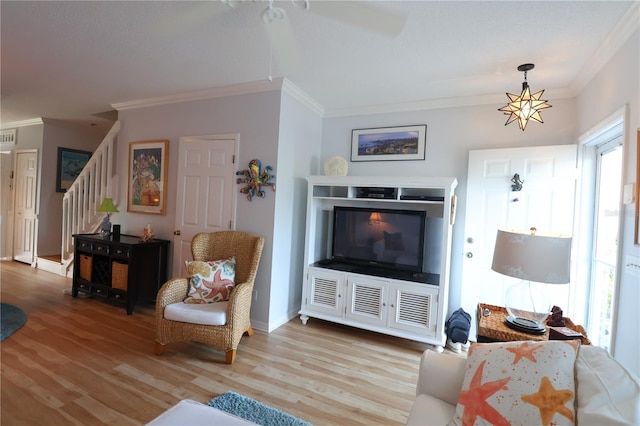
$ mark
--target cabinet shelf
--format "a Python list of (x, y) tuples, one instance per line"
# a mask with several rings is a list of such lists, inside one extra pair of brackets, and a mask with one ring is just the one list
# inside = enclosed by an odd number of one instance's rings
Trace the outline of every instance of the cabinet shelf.
[[(301, 319), (306, 325), (309, 316), (433, 344), (442, 348), (447, 340), (444, 327), (448, 301), (451, 246), (451, 235), (455, 214), (455, 190), (457, 183), (456, 178), (335, 176), (313, 176), (308, 178), (307, 220), (302, 307), (300, 311)], [(393, 273), (380, 273), (364, 267), (359, 269), (327, 267), (325, 261), (331, 257), (332, 212), (335, 206), (374, 207), (425, 211), (428, 219), (432, 219), (431, 230), (436, 239), (430, 258), (423, 267), (423, 279), (416, 279), (412, 276)]]

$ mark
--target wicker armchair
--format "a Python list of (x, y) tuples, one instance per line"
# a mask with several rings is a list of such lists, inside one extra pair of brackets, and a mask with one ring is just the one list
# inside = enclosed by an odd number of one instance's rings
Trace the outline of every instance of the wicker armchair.
[(193, 259), (202, 261), (219, 259), (232, 256), (236, 256), (235, 286), (231, 292), (225, 313), (224, 307), (227, 302), (211, 303), (223, 311), (217, 314), (222, 316), (222, 325), (206, 325), (170, 320), (164, 317), (165, 307), (171, 304), (182, 303), (187, 296), (189, 285), (189, 278), (175, 278), (166, 282), (159, 291), (156, 301), (156, 337), (155, 354), (162, 355), (165, 344), (178, 342), (193, 341), (211, 345), (226, 352), (226, 363), (231, 364), (235, 361), (236, 353), (240, 340), (245, 332), (250, 336), (254, 333), (250, 323), (250, 310), (254, 283), (264, 243), (263, 237), (240, 231), (223, 231), (212, 233), (199, 233), (192, 239), (191, 246)]

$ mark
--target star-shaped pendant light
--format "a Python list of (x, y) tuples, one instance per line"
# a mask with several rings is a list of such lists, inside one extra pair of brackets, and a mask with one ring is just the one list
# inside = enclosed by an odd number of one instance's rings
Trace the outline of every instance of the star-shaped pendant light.
[(522, 93), (518, 96), (510, 93), (506, 93), (510, 101), (507, 105), (498, 110), (503, 111), (505, 115), (510, 115), (505, 125), (506, 126), (517, 119), (520, 129), (524, 131), (529, 120), (530, 119), (543, 123), (542, 118), (540, 114), (540, 110), (551, 107), (546, 100), (539, 100), (545, 90), (539, 91), (532, 95), (527, 80), (527, 72), (534, 68), (534, 64), (522, 64), (517, 69), (524, 72), (524, 81), (522, 85)]

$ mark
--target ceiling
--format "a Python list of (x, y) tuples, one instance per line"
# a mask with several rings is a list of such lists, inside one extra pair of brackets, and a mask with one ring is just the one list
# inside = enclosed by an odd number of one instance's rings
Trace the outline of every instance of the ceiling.
[[(497, 108), (507, 103), (505, 92), (519, 92), (524, 75), (515, 68), (529, 61), (537, 65), (527, 76), (533, 92), (546, 88), (544, 99), (572, 96), (596, 73), (605, 56), (613, 54), (617, 36), (627, 36), (638, 27), (638, 4), (631, 1), (394, 1), (359, 2), (310, 0), (309, 11), (285, 0), (273, 3), (287, 12), (287, 20), (267, 24), (260, 18), (269, 1), (237, 1), (234, 8), (215, 0), (204, 2), (176, 1), (16, 1), (0, 1), (1, 99), (0, 117), (3, 126), (40, 117), (75, 120), (99, 120), (100, 114), (114, 109), (112, 105), (221, 87), (284, 77), (324, 107), (325, 116), (342, 115), (369, 108), (451, 101), (467, 104), (490, 98)], [(401, 24), (399, 34), (393, 35), (395, 22)], [(270, 61), (270, 33), (273, 37), (273, 55)]]

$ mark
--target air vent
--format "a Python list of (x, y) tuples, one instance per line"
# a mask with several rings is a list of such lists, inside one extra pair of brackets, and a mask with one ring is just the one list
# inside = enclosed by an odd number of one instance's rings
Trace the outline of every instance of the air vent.
[(314, 284), (312, 294), (312, 305), (324, 305), (330, 307), (335, 307), (337, 303), (336, 300), (337, 294), (336, 290), (337, 284), (336, 280), (327, 279), (315, 277), (313, 284)]
[(381, 313), (380, 311), (381, 307), (381, 293), (380, 288), (378, 288), (356, 285), (354, 284), (353, 313), (368, 315), (375, 317), (380, 317)]
[(398, 313), (397, 314), (397, 320), (402, 323), (422, 326), (428, 328), (430, 327), (430, 323), (431, 295), (425, 295), (401, 292), (400, 296)]

